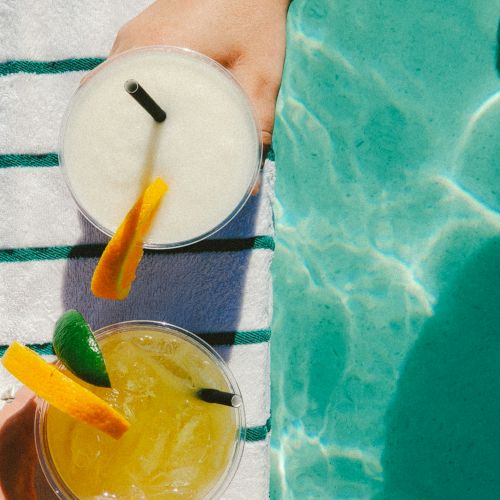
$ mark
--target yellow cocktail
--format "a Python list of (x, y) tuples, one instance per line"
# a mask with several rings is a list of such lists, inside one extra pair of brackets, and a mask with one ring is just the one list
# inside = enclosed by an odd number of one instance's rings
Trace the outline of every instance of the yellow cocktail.
[(110, 403), (128, 419), (131, 426), (121, 439), (115, 440), (92, 427), (77, 421), (42, 402), (37, 413), (38, 426), (37, 447), (43, 468), (54, 489), (63, 498), (183, 498), (203, 498), (219, 494), (231, 478), (238, 464), (242, 449), (243, 409), (202, 401), (196, 396), (200, 388), (211, 388), (226, 392), (239, 393), (233, 378), (213, 350), (190, 334), (179, 329), (152, 322), (127, 322), (108, 327), (96, 332), (106, 363), (112, 385), (110, 389), (84, 385)]

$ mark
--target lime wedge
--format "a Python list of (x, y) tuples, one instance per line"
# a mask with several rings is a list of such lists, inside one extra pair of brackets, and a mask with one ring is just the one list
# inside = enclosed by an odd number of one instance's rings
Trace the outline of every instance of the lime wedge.
[(63, 364), (75, 375), (85, 381), (93, 385), (104, 387), (111, 387), (111, 385), (102, 353), (94, 336), (88, 324), (79, 311), (73, 310), (68, 310), (56, 322), (53, 339), (53, 347), (55, 353)]

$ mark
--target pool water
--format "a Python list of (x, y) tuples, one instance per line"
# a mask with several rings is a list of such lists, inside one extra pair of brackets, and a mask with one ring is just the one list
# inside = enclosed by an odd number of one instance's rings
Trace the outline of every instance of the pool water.
[(273, 373), (272, 498), (399, 499), (500, 499), (500, 194), (500, 79), (497, 70), (497, 35), (500, 0), (379, 0), (294, 0), (288, 16), (287, 60), (278, 105), (274, 144), (277, 164), (276, 209), (277, 248), (273, 268), (275, 298), (272, 352)]

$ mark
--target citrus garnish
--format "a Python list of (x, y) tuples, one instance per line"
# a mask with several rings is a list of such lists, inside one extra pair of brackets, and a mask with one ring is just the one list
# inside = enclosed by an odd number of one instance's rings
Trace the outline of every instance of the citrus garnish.
[(60, 317), (56, 323), (53, 338), (53, 344), (54, 352), (62, 363), (73, 373), (78, 377), (87, 382), (94, 385), (104, 387), (111, 387), (109, 378), (102, 353), (90, 327), (81, 314), (75, 310), (68, 310)]
[(55, 366), (46, 362), (43, 358), (18, 342), (14, 342), (7, 349), (2, 359), (4, 367), (39, 396), (61, 411), (106, 433), (116, 439), (120, 438), (129, 427), (128, 421), (106, 402), (87, 389), (76, 382), (63, 373)]
[(145, 190), (128, 213), (116, 232), (107, 245), (95, 269), (91, 284), (91, 290), (95, 296), (108, 299), (122, 300), (127, 297), (135, 277), (135, 273), (143, 254), (143, 240), (152, 222), (157, 209), (162, 198), (168, 189), (167, 185), (161, 178), (157, 178)]

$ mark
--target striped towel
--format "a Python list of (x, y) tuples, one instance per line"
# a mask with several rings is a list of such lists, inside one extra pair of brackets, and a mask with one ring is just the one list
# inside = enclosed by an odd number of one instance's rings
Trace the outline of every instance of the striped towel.
[[(262, 499), (269, 496), (268, 434), (270, 429), (269, 378), (269, 346), (272, 299), (270, 268), (274, 246), (272, 212), (274, 165), (270, 159), (265, 161), (261, 190), (229, 225), (209, 239), (189, 247), (163, 252), (146, 251), (129, 298), (123, 302), (97, 300), (89, 291), (91, 275), (107, 240), (80, 215), (66, 187), (58, 165), (57, 146), (62, 116), (71, 96), (85, 72), (98, 65), (109, 51), (118, 28), (148, 5), (149, 1), (88, 0), (83, 7), (77, 0), (3, 0), (0, 10), (0, 188), (0, 356), (11, 341), (19, 340), (43, 355), (52, 355), (50, 342), (55, 321), (65, 309), (75, 308), (81, 311), (94, 329), (114, 322), (131, 319), (147, 319), (167, 321), (197, 333), (216, 348), (227, 361), (239, 384), (246, 404), (248, 433), (242, 463), (224, 498)], [(0, 367), (0, 407), (12, 397), (17, 386), (15, 380)]]

